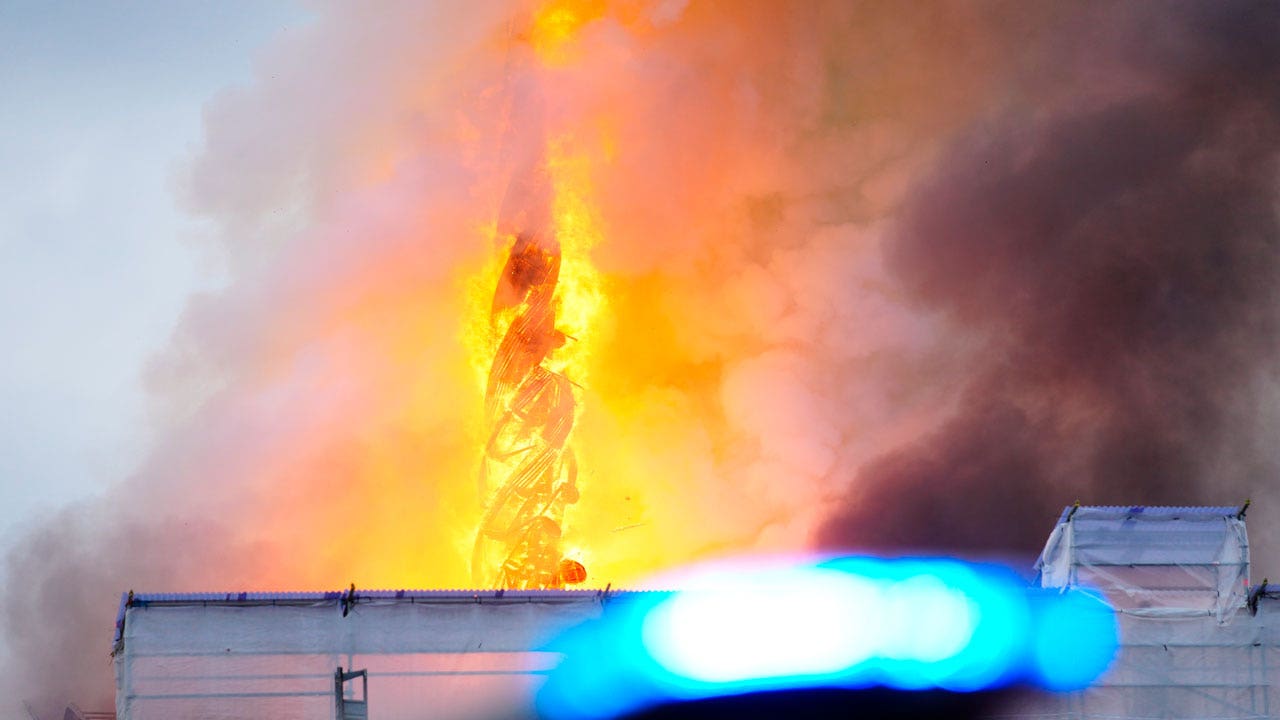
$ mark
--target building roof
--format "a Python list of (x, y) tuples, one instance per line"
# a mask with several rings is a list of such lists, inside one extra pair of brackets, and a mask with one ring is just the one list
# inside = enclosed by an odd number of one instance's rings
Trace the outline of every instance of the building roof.
[(577, 602), (606, 599), (657, 591), (617, 591), (609, 589), (551, 590), (386, 589), (376, 590), (358, 589), (353, 587), (346, 590), (321, 591), (169, 593), (123, 593), (121, 598), (114, 631), (113, 647), (122, 640), (127, 609), (132, 608), (188, 606), (310, 606), (320, 604), (349, 605), (392, 602), (431, 604), (468, 603), (501, 604)]
[(1243, 514), (1243, 506), (1092, 506), (1069, 505), (1064, 508), (1057, 523), (1062, 524), (1071, 518), (1073, 511), (1083, 511), (1089, 516), (1101, 519), (1106, 518), (1120, 519), (1141, 517), (1155, 519), (1216, 519), (1224, 517), (1233, 517)]

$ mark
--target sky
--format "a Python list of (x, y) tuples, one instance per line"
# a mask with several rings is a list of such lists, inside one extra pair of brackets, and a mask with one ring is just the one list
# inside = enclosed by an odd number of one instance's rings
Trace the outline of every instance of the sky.
[(250, 82), (255, 58), (265, 44), (307, 22), (309, 14), (296, 3), (279, 1), (47, 2), (40, 0), (0, 1), (0, 339), (0, 535), (0, 544), (25, 520), (98, 492), (133, 469), (145, 452), (153, 420), (146, 388), (148, 362), (166, 344), (190, 295), (225, 283), (222, 259), (206, 239), (207, 225), (183, 209), (173, 179), (202, 143), (204, 105), (222, 90)]

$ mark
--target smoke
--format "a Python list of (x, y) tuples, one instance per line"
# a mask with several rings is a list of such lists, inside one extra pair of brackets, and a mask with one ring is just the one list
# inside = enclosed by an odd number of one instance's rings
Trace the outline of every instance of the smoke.
[[(171, 347), (158, 357), (145, 378), (155, 392), (155, 448), (137, 471), (102, 494), (34, 524), (7, 554), (2, 614), (6, 705), (28, 700), (41, 717), (59, 717), (68, 700), (92, 709), (113, 707), (110, 640), (118, 598), (123, 592), (333, 588), (347, 585), (457, 587), (467, 580), (455, 539), (476, 508), (467, 410), (476, 404), (469, 370), (459, 346), (465, 315), (463, 258), (482, 259), (490, 246), (482, 225), (491, 215), (477, 186), (474, 157), (484, 143), (458, 144), (460, 92), (484, 91), (501, 78), (501, 53), (489, 47), (511, 11), (501, 3), (467, 3), (468, 11), (405, 2), (378, 14), (326, 8), (312, 25), (280, 39), (259, 61), (257, 82), (212, 99), (206, 109), (206, 141), (180, 182), (179, 193), (192, 211), (210, 218), (230, 279), (224, 291), (191, 299)], [(449, 76), (474, 61), (474, 72), (454, 82)]]
[(108, 637), (120, 592), (467, 585), (466, 557), (480, 511), (475, 489), (484, 396), (472, 351), (474, 319), (487, 313), (493, 287), (484, 274), (505, 246), (512, 185), (552, 144), (590, 179), (582, 198), (603, 236), (587, 258), (602, 275), (605, 300), (597, 322), (575, 337), (590, 358), (573, 442), (581, 460), (581, 501), (566, 514), (566, 533), (596, 585), (633, 583), (649, 572), (721, 552), (843, 546), (1033, 551), (1067, 502), (1238, 502), (1251, 493), (1264, 513), (1278, 459), (1266, 439), (1276, 422), (1275, 344), (1277, 11), (1267, 4), (1164, 5), (987, 3), (565, 2), (582, 22), (540, 61), (527, 26), (537, 8), (494, 2), (321, 7), (314, 26), (277, 42), (259, 61), (257, 82), (209, 101), (205, 142), (180, 184), (185, 203), (214, 223), (230, 279), (224, 291), (192, 299), (178, 334), (149, 371), (156, 412), (155, 450), (132, 477), (32, 528), (10, 553), (5, 571), (6, 697), (29, 698), (47, 715), (69, 700), (105, 708), (111, 701)]
[(822, 543), (1034, 551), (1056, 509), (1076, 499), (1093, 504), (1240, 504), (1250, 495), (1263, 503), (1253, 534), (1256, 555), (1266, 560), (1274, 549), (1276, 451), (1266, 439), (1275, 433), (1280, 200), (1280, 8), (1260, 3), (1184, 3), (1153, 8), (1106, 4), (1086, 6), (1068, 29), (1093, 28), (1086, 38), (1068, 34), (1026, 70), (1028, 80), (1047, 86), (1045, 101), (999, 108), (959, 134), (901, 209), (886, 254), (889, 270), (911, 302), (976, 342), (957, 384), (957, 408), (937, 429), (850, 472), (850, 495), (818, 535)]

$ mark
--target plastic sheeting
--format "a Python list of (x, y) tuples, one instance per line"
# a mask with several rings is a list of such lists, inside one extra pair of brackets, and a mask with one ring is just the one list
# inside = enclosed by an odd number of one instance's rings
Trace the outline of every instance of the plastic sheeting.
[(1248, 591), (1249, 557), (1247, 534), (1240, 507), (1139, 507), (1087, 507), (1067, 508), (1054, 529), (1037, 564), (1043, 587), (1092, 587), (1102, 591), (1117, 610), (1130, 615), (1165, 616), (1211, 615), (1223, 624), (1244, 605)]
[(1103, 592), (1116, 610), (1121, 645), (1109, 670), (1090, 688), (1073, 694), (1032, 696), (1002, 710), (1003, 717), (1032, 719), (1190, 718), (1236, 720), (1280, 716), (1280, 698), (1273, 692), (1280, 684), (1280, 600), (1260, 591), (1249, 601), (1249, 549), (1242, 507), (1081, 507), (1065, 509), (1036, 566), (1044, 587), (1093, 587)]
[(1280, 607), (1280, 601), (1264, 598), (1259, 604), (1256, 616), (1243, 609), (1224, 624), (1207, 615), (1183, 617), (1147, 617), (1118, 613), (1121, 647), (1109, 670), (1091, 688), (1070, 694), (1034, 696), (998, 711), (998, 717), (1044, 720), (1055, 719), (1190, 719), (1237, 720), (1280, 717), (1280, 712)]
[[(119, 720), (194, 718), (212, 720), (334, 718), (334, 669), (368, 670), (369, 717), (384, 720), (528, 717), (531, 698), (559, 657), (537, 650), (548, 638), (573, 625), (599, 616), (606, 598), (598, 592), (413, 592), (246, 595), (138, 596), (120, 612), (115, 657)], [(1196, 718), (1238, 720), (1280, 716), (1280, 598), (1259, 591), (1248, 600), (1249, 554), (1244, 521), (1238, 508), (1081, 508), (1064, 510), (1037, 565), (1045, 587), (1094, 586), (1116, 606), (1121, 648), (1110, 668), (1093, 687), (1071, 694), (1028, 696), (998, 711), (1002, 717), (1104, 719)]]
[(311, 720), (335, 717), (334, 673), (337, 668), (368, 670), (369, 716), (385, 720), (526, 717), (534, 693), (559, 657), (535, 649), (556, 633), (599, 614), (605, 597), (598, 593), (446, 593), (358, 595), (353, 602), (338, 593), (313, 596), (139, 596), (123, 611), (116, 646), (117, 713), (120, 720), (171, 720), (175, 718)]
[[(369, 670), (369, 717), (383, 720), (528, 717), (530, 699), (559, 657), (534, 650), (551, 634), (600, 614), (604, 598), (592, 593), (486, 596), (432, 593), (425, 597), (358, 599), (344, 618), (339, 596), (171, 596), (157, 602), (142, 596), (123, 612), (116, 653), (117, 709), (119, 720), (321, 719), (334, 717), (333, 672), (338, 667)], [(1209, 614), (1154, 617), (1122, 613), (1118, 616), (1122, 646), (1110, 669), (1094, 686), (1077, 693), (1025, 697), (996, 711), (999, 717), (1028, 719), (1195, 718), (1238, 720), (1280, 716), (1280, 597), (1259, 597), (1256, 616), (1244, 608), (1224, 624)]]

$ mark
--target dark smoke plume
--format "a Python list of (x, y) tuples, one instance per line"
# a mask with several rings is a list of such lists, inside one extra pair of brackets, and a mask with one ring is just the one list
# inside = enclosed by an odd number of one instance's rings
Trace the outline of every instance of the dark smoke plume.
[[(1083, 4), (1020, 80), (1040, 102), (1012, 103), (978, 122), (952, 144), (932, 175), (911, 192), (886, 251), (888, 268), (914, 303), (979, 341), (954, 414), (934, 432), (857, 469), (848, 499), (817, 534), (821, 545), (1035, 552), (1060, 508), (1078, 499), (1087, 504), (1232, 504), (1263, 497), (1263, 519), (1277, 519), (1275, 389), (1280, 341), (1280, 4), (1239, 3)], [(1253, 532), (1256, 548), (1268, 535), (1261, 526)]]

